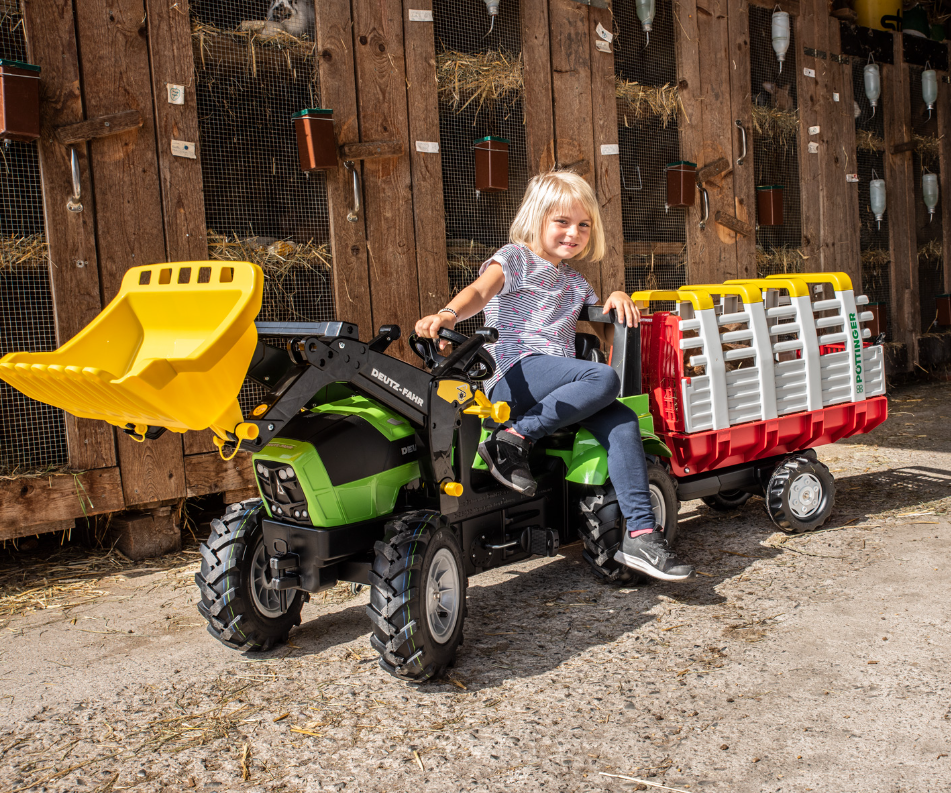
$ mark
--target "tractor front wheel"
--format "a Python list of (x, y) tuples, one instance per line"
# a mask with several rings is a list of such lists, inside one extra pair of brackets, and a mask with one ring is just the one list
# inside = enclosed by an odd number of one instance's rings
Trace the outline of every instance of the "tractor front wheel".
[(269, 650), (277, 644), (286, 642), (291, 628), (300, 624), (302, 606), (308, 596), (300, 590), (287, 591), (283, 607), (279, 592), (270, 588), (270, 573), (262, 529), (263, 505), (259, 498), (230, 506), (223, 517), (212, 521), (210, 537), (199, 547), (202, 558), (200, 571), (194, 576), (202, 597), (197, 607), (208, 623), (208, 632), (228, 647), (258, 652)]
[[(640, 574), (614, 560), (614, 555), (620, 545), (626, 522), (621, 513), (615, 489), (611, 483), (595, 487), (593, 493), (582, 499), (580, 505), (582, 518), (579, 531), (584, 547), (582, 555), (602, 582), (622, 585), (644, 580)], [(673, 547), (677, 535), (678, 503), (675, 485), (665, 468), (656, 463), (648, 462), (648, 477), (651, 503), (656, 524), (662, 527), (669, 546)]]
[(814, 452), (808, 451), (789, 456), (778, 465), (770, 477), (766, 494), (766, 503), (769, 516), (778, 527), (790, 533), (801, 533), (813, 530), (822, 525), (830, 516), (834, 505), (835, 493), (834, 479), (829, 469), (816, 458)]
[(370, 574), (371, 590), (367, 612), (373, 624), (371, 644), (380, 654), (380, 667), (401, 680), (419, 683), (438, 676), (454, 662), (458, 646), (462, 643), (467, 581), (459, 540), (448, 522), (437, 512), (424, 510), (409, 513), (387, 523), (385, 539), (375, 543), (375, 557)]

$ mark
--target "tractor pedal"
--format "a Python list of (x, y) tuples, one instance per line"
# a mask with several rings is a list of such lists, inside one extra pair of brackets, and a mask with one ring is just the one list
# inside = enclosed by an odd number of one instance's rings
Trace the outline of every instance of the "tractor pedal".
[(558, 533), (554, 529), (535, 528), (529, 529), (530, 535), (530, 550), (533, 555), (552, 557), (556, 555), (560, 545)]

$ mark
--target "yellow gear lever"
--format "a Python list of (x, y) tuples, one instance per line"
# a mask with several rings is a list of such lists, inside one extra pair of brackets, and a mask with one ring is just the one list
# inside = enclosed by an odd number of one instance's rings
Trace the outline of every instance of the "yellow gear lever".
[(489, 418), (498, 423), (502, 423), (508, 420), (510, 416), (510, 407), (507, 402), (501, 401), (492, 403), (481, 391), (477, 390), (474, 395), (475, 403), (463, 409), (464, 413), (478, 416), (483, 419)]

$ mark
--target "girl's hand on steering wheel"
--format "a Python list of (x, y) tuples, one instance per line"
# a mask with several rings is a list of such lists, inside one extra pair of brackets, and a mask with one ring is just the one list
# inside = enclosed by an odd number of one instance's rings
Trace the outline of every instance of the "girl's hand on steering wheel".
[[(414, 330), (418, 336), (425, 338), (437, 339), (440, 328), (446, 328), (452, 331), (455, 327), (456, 319), (450, 312), (446, 312), (422, 317), (415, 325)], [(439, 339), (438, 343), (440, 351), (445, 350), (450, 343), (444, 339)]]

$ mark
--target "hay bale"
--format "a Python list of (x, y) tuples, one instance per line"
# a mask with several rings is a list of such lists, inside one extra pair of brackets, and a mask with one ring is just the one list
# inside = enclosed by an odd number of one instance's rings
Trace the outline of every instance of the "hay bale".
[(481, 53), (466, 53), (444, 50), (437, 54), (436, 72), (439, 98), (451, 107), (454, 113), (459, 113), (471, 104), (476, 102), (477, 112), (487, 103), (491, 105), (498, 103), (513, 105), (520, 99), (524, 90), (521, 55), (512, 55), (498, 50)]
[(615, 80), (617, 107), (619, 116), (624, 118), (625, 125), (630, 126), (631, 120), (635, 123), (650, 119), (660, 119), (665, 127), (684, 109), (676, 85), (650, 86), (616, 77)]
[(799, 119), (797, 110), (781, 110), (776, 108), (752, 105), (753, 132), (758, 136), (769, 138), (774, 144), (785, 147), (791, 142), (796, 142), (799, 129)]

